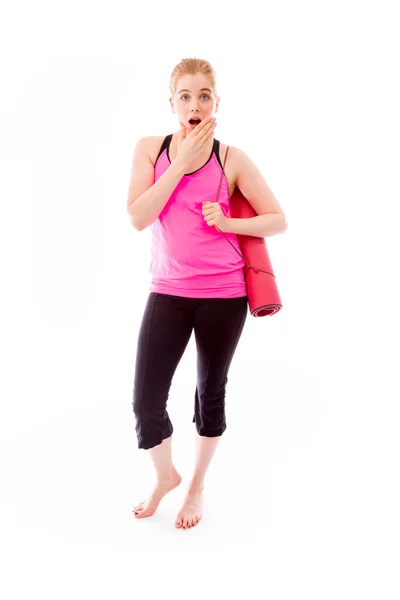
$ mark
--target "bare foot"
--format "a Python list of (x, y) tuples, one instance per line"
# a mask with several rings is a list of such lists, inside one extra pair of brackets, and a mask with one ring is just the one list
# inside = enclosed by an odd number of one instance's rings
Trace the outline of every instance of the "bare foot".
[(169, 492), (180, 485), (182, 478), (174, 467), (170, 479), (164, 481), (158, 480), (154, 487), (150, 496), (145, 500), (134, 507), (134, 513), (136, 518), (142, 518), (152, 516), (155, 512), (162, 498)]
[(180, 528), (185, 529), (193, 527), (198, 524), (202, 517), (203, 497), (203, 488), (196, 490), (188, 490), (183, 504), (177, 516), (175, 524), (176, 528)]

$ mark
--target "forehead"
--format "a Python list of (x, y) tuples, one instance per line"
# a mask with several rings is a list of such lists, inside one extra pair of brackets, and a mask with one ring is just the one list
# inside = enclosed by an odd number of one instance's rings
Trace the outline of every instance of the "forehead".
[(208, 78), (203, 74), (199, 74), (195, 75), (185, 74), (180, 77), (177, 84), (177, 93), (183, 88), (193, 91), (197, 91), (203, 88), (209, 88), (212, 92), (212, 87), (210, 82)]

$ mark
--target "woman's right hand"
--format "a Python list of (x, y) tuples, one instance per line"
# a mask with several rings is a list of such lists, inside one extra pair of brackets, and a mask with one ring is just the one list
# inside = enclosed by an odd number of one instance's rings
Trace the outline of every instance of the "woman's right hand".
[(177, 141), (177, 154), (176, 158), (186, 166), (190, 165), (194, 160), (200, 156), (205, 146), (212, 137), (216, 126), (216, 122), (215, 117), (210, 117), (200, 122), (194, 129), (187, 127), (184, 123), (180, 122), (180, 130)]

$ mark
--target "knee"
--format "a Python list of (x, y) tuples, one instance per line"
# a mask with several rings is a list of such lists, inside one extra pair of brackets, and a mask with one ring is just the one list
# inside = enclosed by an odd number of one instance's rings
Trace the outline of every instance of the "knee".
[(222, 436), (222, 435), (225, 431), (227, 428), (226, 422), (224, 420), (218, 427), (212, 428), (208, 428), (201, 425), (197, 425), (196, 430), (197, 428), (197, 433), (201, 436), (208, 437), (212, 438)]
[(137, 393), (134, 389), (132, 400), (132, 409), (134, 414), (136, 418), (141, 420), (145, 418), (149, 411), (149, 405), (145, 401), (145, 395), (142, 393)]
[(135, 416), (138, 416), (141, 410), (143, 404), (139, 395), (134, 392), (136, 391), (133, 392), (132, 401), (132, 409)]

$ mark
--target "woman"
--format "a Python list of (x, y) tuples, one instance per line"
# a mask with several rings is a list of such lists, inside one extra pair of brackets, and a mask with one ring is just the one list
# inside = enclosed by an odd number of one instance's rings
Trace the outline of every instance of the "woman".
[[(263, 236), (284, 231), (286, 223), (283, 212), (259, 171), (247, 156), (237, 148), (230, 146), (221, 182), (222, 168), (227, 147), (213, 137), (216, 125), (214, 115), (218, 110), (220, 98), (216, 94), (214, 70), (208, 62), (200, 59), (184, 59), (176, 66), (171, 75), (170, 104), (180, 123), (180, 130), (167, 136), (146, 137), (139, 140), (135, 148), (128, 198), (128, 211), (133, 225), (139, 232), (151, 225), (152, 235), (151, 286), (138, 338), (134, 384), (133, 407), (139, 448), (148, 449), (157, 472), (157, 481), (149, 497), (134, 508), (136, 518), (148, 517), (154, 514), (163, 496), (181, 483), (181, 477), (172, 463), (171, 446), (173, 427), (166, 408), (169, 391), (174, 374), (194, 329), (197, 351), (197, 378), (193, 421), (196, 426), (196, 464), (183, 504), (176, 518), (175, 527), (186, 529), (196, 525), (202, 517), (204, 479), (217, 445), (226, 428), (225, 413), (225, 394), (229, 368), (247, 318), (247, 294), (243, 268), (244, 262), (222, 235), (221, 230), (240, 252), (237, 234), (229, 226), (237, 220), (229, 218), (229, 200), (237, 184), (258, 214), (275, 212), (274, 230), (265, 231), (254, 225), (240, 233)], [(221, 181), (219, 200), (216, 196)]]

